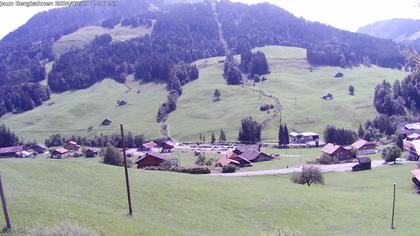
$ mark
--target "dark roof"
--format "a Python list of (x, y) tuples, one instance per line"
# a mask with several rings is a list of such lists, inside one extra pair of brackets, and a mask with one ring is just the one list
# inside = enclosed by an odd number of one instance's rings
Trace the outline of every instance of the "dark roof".
[(45, 145), (41, 144), (36, 144), (35, 147), (39, 147), (44, 149), (48, 149), (47, 148)]
[(262, 154), (261, 152), (257, 151), (246, 151), (241, 154), (239, 155), (245, 159), (250, 160), (248, 161), (253, 161), (255, 159), (261, 154)]
[(23, 151), (23, 146), (11, 146), (13, 147), (8, 147), (0, 148), (0, 154), (6, 154), (19, 152)]
[(359, 157), (361, 158), (357, 158), (357, 159), (361, 165), (362, 164), (371, 163), (371, 159), (367, 157)]
[(142, 160), (149, 156), (154, 157), (158, 159), (162, 159), (161, 160), (165, 161), (167, 160), (166, 156), (163, 155), (159, 153), (151, 152), (147, 152), (144, 156), (140, 158), (133, 162), (136, 163), (137, 163)]

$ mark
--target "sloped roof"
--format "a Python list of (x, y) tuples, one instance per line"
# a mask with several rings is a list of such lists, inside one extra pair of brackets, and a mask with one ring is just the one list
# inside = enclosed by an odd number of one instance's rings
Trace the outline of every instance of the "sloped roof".
[(299, 134), (302, 134), (300, 135), (307, 136), (319, 136), (319, 134), (314, 132), (303, 132)]
[(70, 151), (65, 148), (58, 148), (53, 151), (55, 151), (61, 154), (64, 154)]
[(230, 159), (225, 156), (223, 156), (219, 158), (217, 162), (217, 164), (222, 165), (220, 166), (224, 166), (230, 164), (235, 164), (239, 165), (240, 163), (238, 161)]
[(153, 152), (147, 152), (144, 156), (140, 158), (133, 162), (136, 163), (137, 163), (142, 160), (146, 158), (147, 157), (154, 157), (158, 159), (160, 159), (164, 161), (168, 160), (167, 159), (166, 156), (163, 155), (159, 153)]
[(367, 157), (359, 157), (361, 158), (357, 158), (357, 159), (360, 164), (371, 163), (371, 159)]
[(411, 141), (411, 143), (417, 154), (418, 155), (420, 156), (420, 140), (413, 140), (415, 141)]
[(420, 181), (420, 169), (415, 169), (411, 171), (412, 174), (416, 179)]
[(236, 147), (236, 150), (241, 151), (239, 152), (243, 153), (247, 151), (259, 151), (259, 149), (260, 149), (258, 144), (251, 144), (247, 145), (249, 144), (243, 145), (245, 144), (241, 144)]
[(164, 144), (174, 147), (175, 147), (175, 143), (171, 141), (165, 141)]
[(6, 154), (20, 152), (23, 150), (23, 146), (14, 146), (10, 147), (6, 147), (0, 148), (0, 154)]
[(146, 143), (142, 144), (143, 147), (150, 149), (154, 148), (158, 145), (154, 142), (153, 141)]
[(406, 137), (412, 140), (417, 139), (419, 136), (420, 138), (420, 134), (414, 133), (409, 135)]
[(323, 152), (331, 155), (337, 151), (341, 146), (339, 145), (337, 145), (330, 143), (326, 144), (321, 150)]
[(403, 127), (405, 127), (405, 129), (412, 130), (419, 130), (420, 128), (420, 122), (416, 123), (413, 123), (407, 124)]
[(359, 149), (368, 143), (368, 141), (361, 139), (357, 141), (351, 145), (351, 147), (358, 150)]

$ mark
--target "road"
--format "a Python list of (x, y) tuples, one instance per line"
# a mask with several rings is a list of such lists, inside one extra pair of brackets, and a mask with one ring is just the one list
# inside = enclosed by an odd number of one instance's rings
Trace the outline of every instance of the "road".
[[(296, 172), (300, 172), (302, 168), (302, 166), (298, 166), (296, 167), (287, 168), (279, 169), (268, 170), (252, 171), (245, 172), (227, 173), (214, 173), (208, 175), (210, 176), (229, 176), (234, 177), (253, 176), (276, 175), (288, 174)], [(343, 164), (323, 165), (311, 165), (319, 168), (321, 172), (340, 172), (351, 171), (353, 165), (354, 167), (355, 163), (347, 163)], [(384, 161), (382, 160), (372, 160), (371, 167), (375, 168), (383, 166)]]

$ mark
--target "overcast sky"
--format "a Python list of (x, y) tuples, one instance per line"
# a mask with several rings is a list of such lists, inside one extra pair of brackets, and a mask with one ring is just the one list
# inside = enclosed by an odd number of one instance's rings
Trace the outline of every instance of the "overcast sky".
[[(317, 21), (331, 25), (338, 28), (352, 31), (356, 31), (361, 26), (380, 20), (395, 18), (407, 18), (420, 19), (420, 8), (419, 6), (420, 0), (233, 0), (249, 3), (269, 2), (279, 6), (299, 17), (303, 17), (308, 20)], [(48, 8), (36, 7), (0, 7), (0, 38), (4, 37), (7, 33), (14, 30), (24, 23), (32, 16), (38, 12), (46, 10)], [(11, 1), (13, 0), (0, 0), (0, 2)]]

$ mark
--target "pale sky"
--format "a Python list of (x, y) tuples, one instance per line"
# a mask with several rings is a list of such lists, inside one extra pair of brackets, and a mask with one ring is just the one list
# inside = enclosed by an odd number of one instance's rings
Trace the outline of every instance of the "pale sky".
[[(407, 18), (420, 19), (420, 0), (233, 0), (248, 3), (269, 2), (279, 6), (299, 17), (303, 17), (308, 20), (322, 22), (338, 28), (351, 31), (355, 31), (362, 26), (380, 20), (384, 20), (394, 18)], [(48, 9), (44, 7), (0, 7), (0, 38), (4, 37), (7, 33), (14, 30), (27, 21), (30, 17), (38, 12)], [(3, 2), (14, 0), (0, 0), (0, 5)]]

